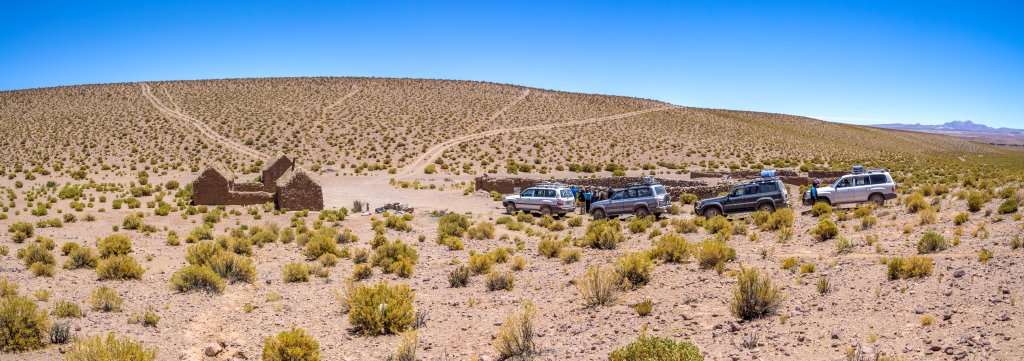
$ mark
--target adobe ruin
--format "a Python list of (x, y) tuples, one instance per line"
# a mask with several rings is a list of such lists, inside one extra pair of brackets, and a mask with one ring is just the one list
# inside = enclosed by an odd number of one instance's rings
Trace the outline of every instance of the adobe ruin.
[(284, 155), (279, 155), (265, 164), (257, 182), (237, 182), (234, 173), (221, 164), (213, 165), (202, 172), (193, 183), (194, 192), (193, 201), (195, 205), (260, 205), (272, 202), (277, 209), (302, 210), (318, 211), (323, 209), (323, 194), (321, 185), (306, 171), (300, 167), (296, 167), (293, 161)]

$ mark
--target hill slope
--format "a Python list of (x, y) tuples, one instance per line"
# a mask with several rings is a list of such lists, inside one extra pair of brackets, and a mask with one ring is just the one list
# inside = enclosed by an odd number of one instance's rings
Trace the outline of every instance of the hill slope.
[[(607, 169), (653, 167), (660, 161), (669, 168), (702, 169), (769, 166), (784, 167), (844, 167), (853, 162), (914, 164), (965, 155), (997, 156), (1007, 150), (945, 136), (830, 123), (802, 117), (753, 112), (676, 107), (656, 101), (624, 97), (570, 93), (483, 82), (433, 80), (360, 78), (267, 78), (93, 85), (0, 92), (0, 145), (9, 151), (0, 156), (0, 164), (4, 169), (44, 165), (40, 170), (117, 169), (126, 164), (147, 164), (146, 168), (192, 170), (219, 160), (244, 173), (255, 170), (265, 156), (285, 152), (314, 168), (333, 168), (345, 173), (385, 172), (406, 166), (417, 167), (436, 162), (444, 173), (466, 173), (518, 171), (546, 171), (588, 164)], [(412, 174), (423, 169), (405, 169)]]

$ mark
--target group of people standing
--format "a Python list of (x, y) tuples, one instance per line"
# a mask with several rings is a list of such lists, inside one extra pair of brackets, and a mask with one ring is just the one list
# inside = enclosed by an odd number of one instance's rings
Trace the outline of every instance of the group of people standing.
[(582, 203), (582, 206), (578, 207), (580, 214), (585, 214), (589, 212), (590, 207), (594, 202), (608, 199), (613, 192), (612, 188), (600, 189), (602, 188), (591, 188), (581, 189), (576, 186), (572, 186), (571, 189), (572, 193), (578, 204)]

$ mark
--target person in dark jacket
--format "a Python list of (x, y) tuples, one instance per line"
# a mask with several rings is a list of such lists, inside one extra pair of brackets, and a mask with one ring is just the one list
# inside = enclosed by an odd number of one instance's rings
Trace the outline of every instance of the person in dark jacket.
[(585, 214), (585, 213), (589, 212), (591, 204), (592, 204), (594, 196), (592, 191), (588, 190), (583, 193), (585, 207), (581, 214)]
[(820, 182), (817, 178), (812, 181), (811, 189), (810, 190), (811, 204), (815, 204), (817, 201), (818, 195), (818, 191), (817, 189), (820, 184)]

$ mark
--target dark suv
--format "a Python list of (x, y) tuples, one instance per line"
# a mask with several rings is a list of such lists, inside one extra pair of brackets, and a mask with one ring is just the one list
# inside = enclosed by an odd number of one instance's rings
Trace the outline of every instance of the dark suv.
[(621, 215), (632, 214), (640, 218), (653, 214), (657, 218), (667, 211), (670, 206), (671, 198), (663, 185), (652, 176), (645, 176), (641, 182), (632, 183), (623, 188), (614, 192), (608, 199), (594, 202), (588, 210), (594, 219), (603, 219), (609, 217), (616, 217)]
[(755, 211), (773, 212), (777, 209), (788, 206), (788, 193), (783, 183), (776, 177), (764, 177), (747, 181), (734, 186), (728, 195), (701, 200), (695, 206), (696, 215), (702, 215), (709, 219), (719, 215)]

